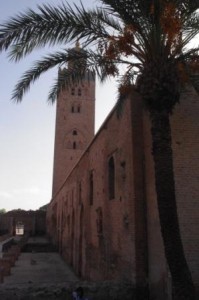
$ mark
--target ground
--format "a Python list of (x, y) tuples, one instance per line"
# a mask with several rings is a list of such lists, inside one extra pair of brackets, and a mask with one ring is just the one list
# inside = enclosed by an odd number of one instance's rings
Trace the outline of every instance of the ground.
[(134, 300), (132, 293), (133, 289), (131, 285), (122, 283), (115, 284), (108, 282), (99, 283), (82, 281), (76, 276), (72, 270), (63, 260), (58, 252), (50, 252), (50, 247), (46, 238), (30, 238), (24, 250), (20, 255), (14, 266), (11, 270), (11, 275), (4, 277), (4, 282), (0, 284), (0, 300), (72, 300), (72, 291), (79, 286), (83, 286), (85, 291), (85, 295), (90, 300)]
[[(31, 252), (25, 252), (21, 253), (13, 268), (11, 270), (11, 275), (4, 277), (4, 282), (0, 286), (0, 300), (29, 299), (31, 296), (31, 299), (67, 299), (65, 294), (69, 295), (72, 289), (80, 281), (62, 259), (58, 253), (54, 252), (35, 252), (33, 249)], [(45, 238), (30, 238), (27, 245), (30, 251), (30, 245), (39, 245), (39, 249), (49, 244)], [(34, 250), (36, 247), (33, 247)]]

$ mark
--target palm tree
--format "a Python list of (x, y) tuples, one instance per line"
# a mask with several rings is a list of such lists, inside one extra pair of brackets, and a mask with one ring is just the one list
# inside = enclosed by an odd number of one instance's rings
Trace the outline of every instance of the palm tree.
[(49, 101), (54, 102), (61, 89), (73, 81), (81, 80), (85, 73), (85, 67), (98, 75), (102, 82), (109, 77), (117, 78), (119, 85), (119, 100), (123, 101), (131, 90), (131, 86), (136, 82), (136, 87), (141, 94), (145, 106), (148, 110), (151, 118), (152, 150), (155, 168), (155, 181), (159, 214), (166, 259), (171, 273), (175, 299), (196, 299), (191, 275), (184, 254), (179, 228), (176, 203), (171, 140), (171, 131), (169, 117), (179, 99), (183, 84), (191, 79), (190, 75), (193, 68), (197, 67), (199, 58), (197, 48), (188, 49), (187, 45), (199, 33), (199, 17), (197, 13), (199, 6), (199, 0), (101, 0), (101, 6), (91, 9), (85, 9), (82, 3), (73, 7), (66, 3), (55, 7), (48, 5), (39, 6), (37, 11), (30, 10), (10, 19), (0, 26), (0, 51), (9, 51), (9, 55), (12, 60), (18, 61), (39, 47), (59, 45), (65, 45), (78, 40), (82, 43), (83, 52), (69, 49), (56, 52), (43, 58), (35, 63), (33, 68), (24, 73), (14, 90), (12, 98), (19, 103), (32, 83), (43, 73), (55, 66), (64, 64), (72, 60), (78, 66), (69, 72), (62, 72), (49, 93)]

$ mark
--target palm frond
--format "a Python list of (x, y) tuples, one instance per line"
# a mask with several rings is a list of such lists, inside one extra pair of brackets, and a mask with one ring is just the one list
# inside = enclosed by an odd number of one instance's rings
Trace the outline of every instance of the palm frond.
[[(15, 88), (12, 95), (12, 99), (16, 101), (16, 102), (20, 102), (22, 99), (24, 95), (29, 89), (31, 84), (35, 82), (43, 73), (52, 68), (58, 65), (65, 63), (67, 60), (67, 52), (65, 51), (63, 52), (58, 52), (54, 54), (46, 56), (42, 59), (40, 61), (36, 61), (31, 69), (25, 72), (15, 87)], [(68, 55), (68, 60), (70, 59), (70, 55)]]
[(121, 117), (123, 110), (123, 109), (125, 102), (131, 93), (133, 88), (135, 88), (135, 80), (137, 76), (137, 73), (132, 69), (134, 68), (129, 68), (125, 74), (118, 80), (118, 85), (117, 104), (117, 114), (118, 118)]
[(112, 27), (113, 30), (121, 30), (120, 24), (110, 15), (105, 11), (100, 8), (87, 10), (84, 9), (83, 5), (79, 6), (74, 5), (73, 9), (68, 3), (59, 6), (53, 7), (49, 5), (38, 6), (38, 12), (34, 12), (33, 10), (29, 9), (26, 13), (20, 14), (10, 19), (4, 24), (1, 25), (0, 34), (0, 51), (7, 50), (11, 47), (10, 58), (14, 60), (18, 60), (30, 53), (37, 47), (42, 47), (46, 45), (65, 44), (78, 39), (86, 41), (86, 45), (93, 43), (97, 39), (102, 37), (107, 38), (110, 34), (109, 28)]
[(126, 25), (130, 25), (134, 28), (137, 35), (137, 38), (139, 38), (139, 41), (147, 47), (149, 46), (147, 37), (152, 25), (151, 23), (150, 8), (151, 1), (146, 1), (124, 0), (126, 1), (120, 0), (116, 1), (112, 0), (101, 0), (101, 2), (107, 6), (113, 14), (117, 11), (117, 17), (119, 17)]
[[(132, 77), (133, 68), (136, 67), (137, 69), (141, 68), (139, 63), (130, 63), (124, 59), (120, 59), (113, 61), (110, 60), (101, 56), (100, 53), (90, 50), (86, 50), (79, 52), (75, 50), (69, 50), (65, 62), (73, 62), (72, 67), (65, 68), (59, 71), (59, 75), (49, 93), (48, 98), (48, 102), (53, 103), (55, 102), (57, 97), (62, 90), (80, 82), (84, 79), (89, 81), (94, 79), (95, 73), (102, 83), (109, 78), (114, 77), (117, 70), (117, 65), (122, 64), (127, 64), (129, 67), (129, 71), (125, 78), (129, 78)], [(131, 75), (129, 74), (131, 69)], [(83, 63), (86, 61), (86, 64)]]
[(183, 28), (183, 30), (186, 35), (191, 33), (198, 34), (199, 32), (199, 14), (197, 13), (195, 13), (190, 16), (192, 17), (190, 17), (184, 21)]
[(124, 0), (126, 1), (120, 0), (116, 1), (112, 0), (101, 0), (101, 2), (107, 5), (111, 8), (113, 12), (117, 12), (120, 17), (126, 21), (124, 22), (132, 22), (132, 19), (134, 22), (137, 17), (139, 23), (140, 18), (149, 18), (151, 5), (153, 1), (149, 0), (148, 1), (144, 0), (136, 1), (138, 0)]
[(180, 6), (182, 11), (186, 14), (189, 13), (187, 14), (191, 14), (194, 13), (198, 8), (199, 10), (199, 0), (187, 0), (185, 1), (180, 0), (176, 1), (178, 2)]
[(104, 58), (98, 53), (91, 50), (86, 50), (78, 51), (75, 49), (69, 49), (63, 52), (57, 52), (53, 54), (46, 56), (42, 59), (34, 63), (34, 67), (24, 73), (20, 80), (17, 84), (13, 92), (12, 99), (18, 102), (20, 102), (25, 94), (29, 89), (32, 83), (34, 83), (43, 73), (57, 65), (61, 65), (69, 63), (72, 63), (72, 67), (67, 69), (61, 73), (58, 79), (55, 83), (49, 95), (48, 100), (53, 103), (61, 89), (66, 87), (70, 85), (75, 82), (78, 82), (84, 78), (86, 72), (91, 75), (96, 73), (99, 78), (102, 82), (109, 77), (114, 76), (111, 68), (115, 67), (118, 63), (129, 64), (129, 62), (121, 59), (115, 60), (115, 63), (109, 59)]
[[(104, 6), (90, 9), (85, 9), (82, 3), (72, 6), (68, 3), (62, 4), (55, 6), (48, 5), (38, 6), (36, 11), (29, 9), (27, 12), (19, 14), (0, 26), (0, 51), (7, 50), (11, 60), (18, 61), (38, 47), (61, 45), (65, 45), (78, 39), (81, 43), (84, 50), (79, 52), (68, 50), (47, 56), (36, 62), (34, 66), (24, 74), (16, 86), (12, 98), (17, 101), (21, 101), (24, 94), (30, 87), (31, 84), (36, 80), (45, 72), (54, 66), (69, 62), (73, 60), (78, 62), (87, 61), (86, 66), (91, 72), (95, 71), (96, 74), (102, 82), (111, 76), (118, 77), (120, 76), (119, 64), (127, 65), (127, 72), (124, 78), (126, 78), (128, 73), (132, 75), (137, 68), (142, 72), (147, 64), (157, 61), (163, 56), (165, 59), (182, 60), (195, 53), (197, 49), (192, 49), (193, 53), (186, 50), (187, 44), (199, 33), (199, 17), (196, 10), (199, 6), (199, 0), (188, 0), (184, 1), (176, 0), (169, 1), (139, 0), (100, 0)], [(51, 90), (49, 98), (53, 103), (60, 88), (61, 87), (68, 84), (73, 80), (79, 80), (82, 75), (75, 71), (63, 75), (67, 78), (60, 77)], [(172, 26), (169, 27), (170, 32), (166, 29), (170, 19), (166, 19), (165, 9), (167, 4), (175, 4), (173, 12), (174, 20), (171, 15), (171, 20), (175, 21), (176, 12), (179, 24), (174, 35), (177, 39), (169, 39), (169, 34), (173, 35)], [(94, 51), (88, 50), (88, 46), (93, 46)], [(161, 25), (162, 18), (167, 22)], [(115, 52), (111, 52), (111, 45), (112, 45)]]
[(180, 56), (175, 59), (178, 61), (185, 61), (193, 58), (193, 56), (198, 57), (199, 59), (199, 45), (198, 47), (190, 49), (188, 49), (179, 55)]
[(90, 66), (90, 70), (88, 70), (82, 69), (81, 73), (79, 68), (74, 68), (70, 70), (66, 68), (60, 69), (59, 72), (58, 76), (54, 83), (54, 84), (50, 90), (49, 94), (48, 95), (48, 102), (52, 104), (57, 100), (57, 98), (61, 91), (69, 87), (74, 84), (81, 83), (83, 79), (86, 80), (90, 81), (95, 79), (95, 72), (93, 67), (93, 71), (91, 67)]

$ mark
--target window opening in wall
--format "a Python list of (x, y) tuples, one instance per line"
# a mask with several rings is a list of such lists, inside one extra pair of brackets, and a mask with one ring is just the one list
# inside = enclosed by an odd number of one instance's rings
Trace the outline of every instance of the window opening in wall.
[(74, 113), (74, 106), (71, 107), (71, 112)]
[(81, 182), (79, 182), (79, 204), (81, 204), (82, 200), (82, 191)]
[(16, 235), (24, 235), (24, 224), (22, 222), (18, 222), (16, 225), (15, 231)]
[(76, 149), (76, 142), (73, 142), (73, 149)]
[(75, 232), (75, 217), (74, 210), (72, 211), (72, 215), (71, 230), (71, 245), (70, 254), (71, 254), (70, 259), (70, 263), (73, 267), (74, 260), (73, 262), (74, 258), (74, 247), (75, 243), (74, 245), (75, 238), (74, 240)]
[(108, 166), (109, 186), (109, 199), (114, 199), (115, 197), (115, 168), (114, 159), (112, 156), (109, 160)]
[(98, 237), (102, 236), (103, 234), (103, 219), (102, 208), (100, 207), (96, 209), (97, 217), (96, 224), (97, 222), (97, 229)]
[(73, 130), (73, 135), (77, 135), (77, 130)]
[(90, 205), (93, 205), (93, 171), (90, 171), (89, 178), (89, 201)]
[(68, 232), (70, 232), (70, 215), (68, 215), (67, 218), (67, 222)]
[(75, 89), (73, 87), (71, 90), (71, 95), (75, 95)]
[(81, 93), (81, 89), (78, 89), (78, 96), (81, 96), (82, 92)]
[(80, 112), (80, 106), (78, 106), (77, 111), (79, 114)]

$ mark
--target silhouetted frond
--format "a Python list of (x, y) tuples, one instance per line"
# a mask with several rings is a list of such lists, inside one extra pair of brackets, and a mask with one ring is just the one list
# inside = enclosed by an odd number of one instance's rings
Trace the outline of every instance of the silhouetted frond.
[[(198, 14), (199, 0), (188, 0), (182, 1), (178, 0), (166, 1), (140, 0), (99, 0), (103, 6), (86, 10), (82, 3), (71, 5), (67, 2), (54, 6), (47, 4), (37, 7), (36, 11), (30, 9), (11, 18), (0, 26), (0, 51), (7, 51), (11, 60), (18, 61), (37, 48), (41, 48), (45, 46), (63, 46), (68, 48), (68, 43), (79, 41), (84, 50), (79, 53), (67, 50), (63, 52), (50, 55), (35, 63), (34, 67), (24, 74), (14, 90), (13, 97), (16, 101), (21, 101), (25, 92), (29, 89), (30, 85), (43, 73), (54, 66), (69, 62), (69, 58), (81, 62), (82, 57), (86, 63), (86, 68), (95, 72), (99, 79), (103, 82), (109, 77), (121, 78), (120, 65), (126, 66), (126, 75), (130, 70), (134, 73), (147, 74), (152, 74), (157, 64), (163, 65), (167, 60), (170, 66), (176, 62), (187, 58), (198, 49), (187, 50), (187, 45), (195, 38), (199, 31), (199, 18)], [(50, 98), (54, 99), (61, 81), (66, 83), (68, 79), (59, 80), (55, 84)], [(156, 81), (160, 80), (161, 74), (156, 74)]]

